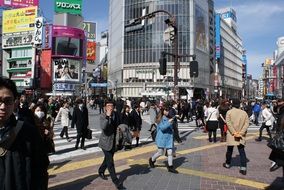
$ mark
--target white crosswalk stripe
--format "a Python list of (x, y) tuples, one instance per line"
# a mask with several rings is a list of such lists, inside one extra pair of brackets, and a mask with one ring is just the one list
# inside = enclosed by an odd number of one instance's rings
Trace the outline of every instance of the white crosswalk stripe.
[[(55, 126), (54, 131), (55, 135), (54, 137), (55, 149), (55, 153), (49, 155), (49, 158), (51, 162), (55, 162), (57, 161), (70, 159), (74, 157), (86, 155), (97, 152), (101, 151), (101, 149), (97, 146), (99, 141), (99, 136), (102, 132), (95, 129), (91, 129), (93, 130), (93, 137), (91, 140), (85, 139), (85, 144), (86, 150), (80, 149), (75, 150), (76, 136), (77, 134), (76, 129), (69, 128), (68, 130), (68, 134), (71, 140), (69, 143), (66, 138), (62, 139), (60, 136), (60, 131), (61, 133), (62, 128), (58, 126)], [(149, 134), (149, 137), (143, 138), (140, 139), (140, 143), (151, 142), (152, 140)], [(137, 140), (133, 139), (132, 144), (135, 145), (136, 141)]]

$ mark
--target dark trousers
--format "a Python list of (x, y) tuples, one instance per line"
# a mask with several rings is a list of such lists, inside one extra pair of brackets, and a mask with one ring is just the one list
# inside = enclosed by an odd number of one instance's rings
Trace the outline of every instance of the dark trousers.
[(190, 112), (186, 111), (182, 113), (181, 122), (183, 122), (185, 117), (187, 118), (187, 122), (189, 122), (190, 118), (189, 120), (189, 113)]
[(262, 137), (262, 133), (263, 129), (267, 128), (266, 129), (268, 134), (271, 140), (271, 137), (272, 139), (271, 133), (269, 129), (270, 126), (268, 126), (263, 123), (259, 130), (259, 139), (263, 138)]
[(181, 137), (180, 139), (178, 128), (178, 124), (176, 123), (173, 124), (174, 135), (174, 139), (178, 142), (182, 142)]
[[(239, 153), (240, 157), (240, 159), (241, 167), (245, 167), (246, 168), (247, 166), (246, 159), (245, 146), (241, 144), (237, 146), (238, 148)], [(226, 163), (230, 165), (231, 163), (232, 155), (234, 146), (227, 146), (226, 161)]]
[(64, 126), (60, 134), (60, 137), (63, 137), (65, 133), (67, 140), (69, 138), (68, 133), (68, 127), (66, 126)]
[(212, 132), (213, 134), (213, 141), (216, 142), (217, 140), (216, 135), (216, 131), (218, 130), (214, 129), (216, 130), (208, 130), (208, 133), (209, 141), (212, 142)]
[(80, 140), (81, 138), (81, 143), (80, 147), (83, 148), (84, 148), (85, 136), (86, 136), (85, 132), (81, 131), (82, 130), (77, 130), (77, 139), (75, 147), (78, 148), (79, 142), (80, 144)]
[(259, 124), (258, 120), (259, 114), (259, 112), (254, 112), (255, 120), (254, 124), (255, 123), (257, 126)]
[(100, 106), (99, 109), (99, 113), (101, 113), (99, 114), (104, 113), (104, 111), (103, 107)]
[(113, 183), (118, 184), (119, 181), (117, 177), (114, 165), (114, 160), (113, 158), (114, 154), (114, 150), (109, 151), (103, 150), (104, 155), (104, 159), (103, 162), (99, 168), (99, 173), (104, 173), (106, 169), (107, 168), (110, 174), (111, 178), (113, 182)]

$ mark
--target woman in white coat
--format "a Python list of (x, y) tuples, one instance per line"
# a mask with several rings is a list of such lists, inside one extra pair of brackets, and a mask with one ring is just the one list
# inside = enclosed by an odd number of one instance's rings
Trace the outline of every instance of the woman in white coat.
[(68, 134), (68, 127), (70, 123), (70, 119), (71, 113), (70, 114), (69, 104), (68, 102), (64, 102), (63, 107), (60, 108), (58, 113), (55, 119), (55, 123), (56, 122), (60, 119), (59, 118), (61, 119), (61, 124), (63, 128), (60, 134), (60, 136), (62, 139), (65, 133), (66, 137), (66, 138), (69, 142), (70, 140)]

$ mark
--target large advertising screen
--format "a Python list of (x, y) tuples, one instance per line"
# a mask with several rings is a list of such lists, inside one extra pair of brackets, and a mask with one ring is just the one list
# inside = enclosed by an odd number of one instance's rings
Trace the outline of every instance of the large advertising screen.
[(78, 15), (81, 15), (82, 11), (82, 0), (55, 0), (55, 12), (58, 13), (66, 13)]
[(7, 6), (17, 8), (32, 6), (38, 6), (39, 4), (39, 0), (0, 0), (0, 6)]
[(54, 82), (79, 82), (81, 72), (81, 68), (82, 62), (81, 60), (68, 59), (64, 58), (59, 58), (61, 59), (53, 59), (53, 76)]
[(3, 34), (7, 33), (11, 33), (27, 31), (33, 31), (34, 29), (35, 17), (36, 19), (37, 13), (37, 7), (28, 7), (26, 8), (16, 9), (3, 11), (3, 17), (2, 28), (3, 26), (2, 32)]
[(92, 40), (96, 40), (96, 23), (87, 21), (84, 21), (83, 26), (83, 28), (86, 34), (86, 38)]
[(61, 26), (53, 26), (52, 50), (53, 55), (64, 56), (80, 57), (81, 59), (83, 56), (84, 44), (84, 40), (85, 36), (84, 31), (76, 28)]
[(196, 48), (205, 52), (208, 52), (209, 47), (208, 42), (208, 15), (206, 18), (206, 14), (205, 12), (201, 7), (197, 6), (196, 5), (195, 11), (195, 15), (196, 33)]

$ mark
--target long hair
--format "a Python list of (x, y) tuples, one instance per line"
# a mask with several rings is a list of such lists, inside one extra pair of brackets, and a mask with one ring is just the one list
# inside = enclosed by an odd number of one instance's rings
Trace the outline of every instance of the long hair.
[(156, 117), (156, 123), (159, 124), (162, 119), (162, 118), (164, 114), (164, 109), (162, 106), (159, 112)]

